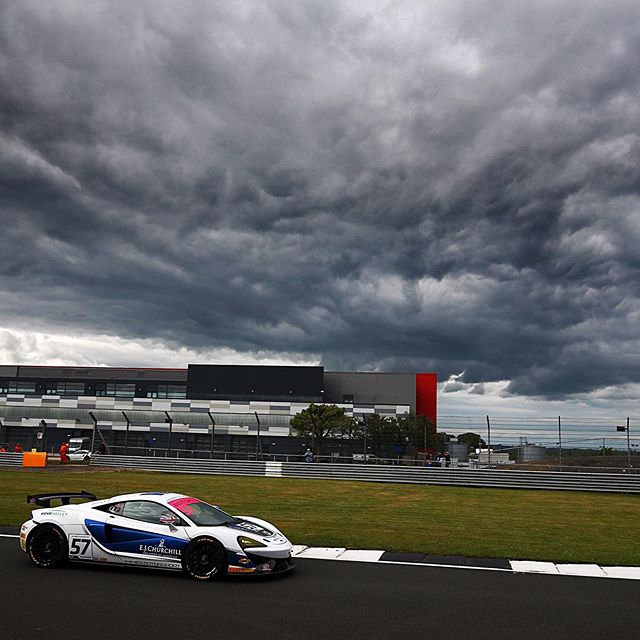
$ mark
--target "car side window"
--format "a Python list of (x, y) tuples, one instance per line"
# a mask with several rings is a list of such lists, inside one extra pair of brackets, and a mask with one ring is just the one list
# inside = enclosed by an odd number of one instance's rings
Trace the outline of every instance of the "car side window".
[(125, 502), (121, 515), (125, 517), (144, 522), (156, 524), (169, 524), (180, 525), (184, 524), (178, 516), (172, 511), (163, 505), (150, 501), (137, 500)]
[(120, 503), (116, 503), (109, 505), (107, 511), (110, 513), (117, 515), (122, 515), (124, 504), (123, 502), (118, 502)]

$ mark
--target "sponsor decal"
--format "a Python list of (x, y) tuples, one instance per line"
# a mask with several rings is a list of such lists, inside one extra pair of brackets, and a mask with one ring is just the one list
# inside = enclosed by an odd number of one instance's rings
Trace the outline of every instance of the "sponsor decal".
[(65, 517), (69, 514), (63, 511), (44, 511), (39, 514), (43, 516), (48, 516)]
[(227, 525), (231, 528), (242, 531), (253, 533), (264, 537), (273, 535), (273, 532), (257, 524), (242, 520), (239, 520), (235, 523)]
[(228, 567), (228, 573), (251, 573), (255, 571), (255, 569), (253, 568), (231, 566)]
[(172, 556), (181, 557), (181, 550), (165, 546), (165, 539), (160, 539), (157, 545), (143, 544), (139, 544), (139, 551), (145, 554), (153, 555), (166, 556)]
[(246, 565), (250, 563), (251, 561), (248, 559), (250, 558), (242, 557), (237, 561), (242, 565)]

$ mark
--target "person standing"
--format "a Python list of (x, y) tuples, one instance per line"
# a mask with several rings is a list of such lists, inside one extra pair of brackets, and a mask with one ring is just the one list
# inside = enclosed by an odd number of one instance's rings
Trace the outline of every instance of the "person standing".
[(23, 449), (21, 444), (19, 443), (17, 443), (14, 448), (14, 453), (23, 453)]
[(68, 444), (65, 442), (63, 442), (60, 447), (59, 451), (60, 457), (60, 464), (65, 464), (67, 463), (69, 459), (67, 453), (68, 455)]

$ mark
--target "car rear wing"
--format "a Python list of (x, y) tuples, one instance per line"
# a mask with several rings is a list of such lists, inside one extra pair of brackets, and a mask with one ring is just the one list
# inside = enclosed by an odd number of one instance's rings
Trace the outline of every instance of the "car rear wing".
[(95, 495), (85, 491), (78, 493), (60, 492), (41, 494), (27, 495), (27, 503), (33, 505), (38, 505), (44, 507), (51, 508), (51, 500), (61, 500), (62, 505), (68, 505), (72, 499), (81, 499), (89, 501), (97, 499)]

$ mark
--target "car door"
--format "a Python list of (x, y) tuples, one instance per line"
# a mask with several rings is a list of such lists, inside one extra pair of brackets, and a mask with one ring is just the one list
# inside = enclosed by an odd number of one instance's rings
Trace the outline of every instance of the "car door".
[(111, 505), (105, 520), (100, 542), (111, 552), (119, 556), (125, 564), (135, 564), (145, 566), (156, 566), (168, 568), (179, 568), (182, 552), (189, 540), (185, 527), (186, 523), (172, 510), (157, 502), (146, 500), (130, 500)]

